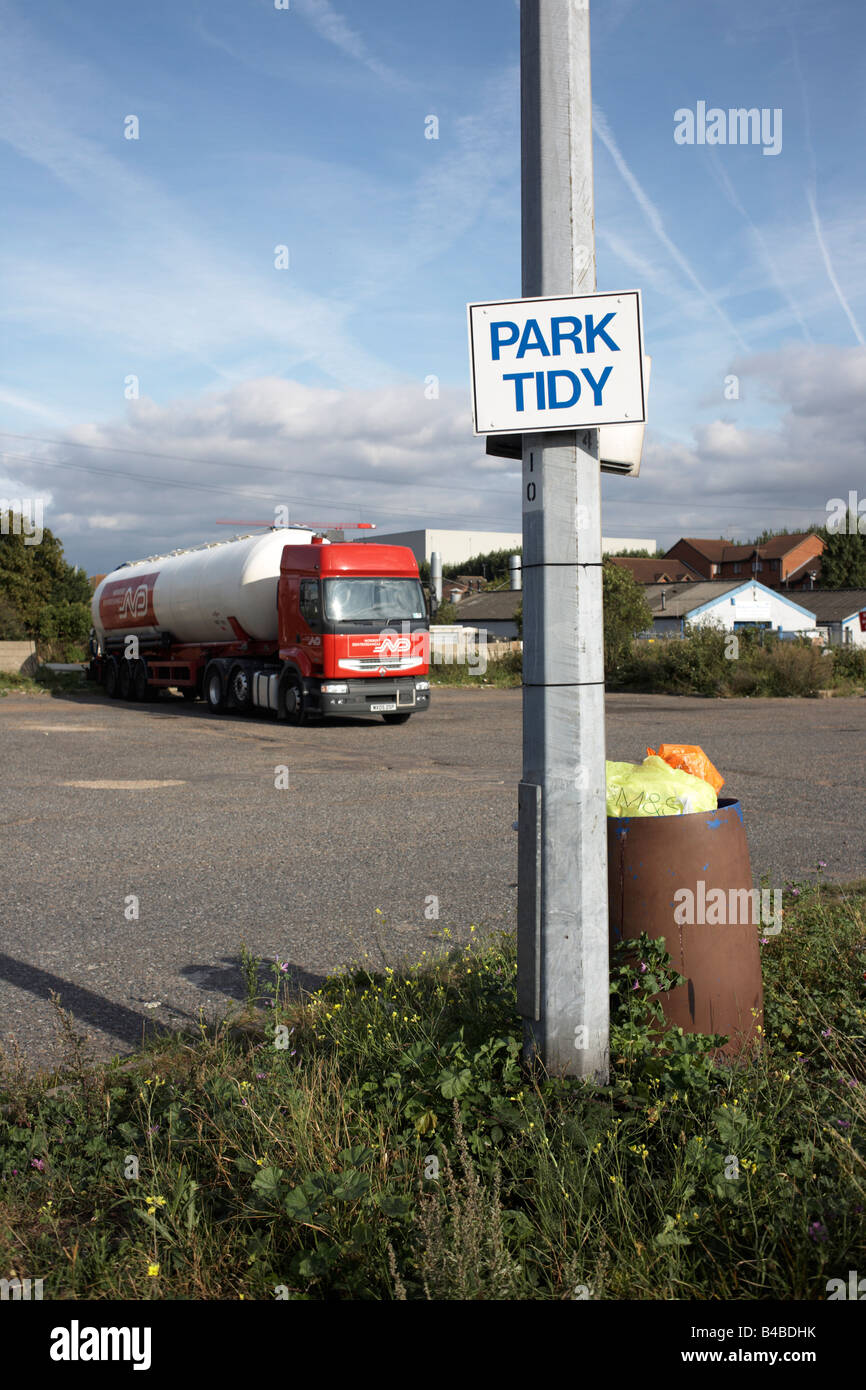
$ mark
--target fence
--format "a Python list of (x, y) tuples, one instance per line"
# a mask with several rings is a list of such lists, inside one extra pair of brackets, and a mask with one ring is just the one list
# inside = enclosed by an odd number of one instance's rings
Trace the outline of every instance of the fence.
[(455, 625), (435, 625), (430, 628), (430, 664), (447, 664), (474, 661), (483, 654), (488, 662), (498, 660), (516, 651), (522, 651), (522, 641), (490, 641), (485, 630)]

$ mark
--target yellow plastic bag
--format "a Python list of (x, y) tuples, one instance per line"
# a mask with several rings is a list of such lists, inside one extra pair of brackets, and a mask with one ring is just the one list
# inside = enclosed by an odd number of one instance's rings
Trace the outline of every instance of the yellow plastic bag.
[(717, 806), (716, 792), (705, 780), (678, 769), (673, 768), (659, 756), (649, 755), (642, 764), (606, 762), (607, 812), (608, 817), (661, 816), (686, 814), (714, 810)]
[(659, 756), (673, 768), (682, 770), (709, 783), (718, 794), (724, 784), (724, 779), (700, 747), (692, 745), (661, 744), (658, 750), (647, 747), (646, 751), (648, 756)]

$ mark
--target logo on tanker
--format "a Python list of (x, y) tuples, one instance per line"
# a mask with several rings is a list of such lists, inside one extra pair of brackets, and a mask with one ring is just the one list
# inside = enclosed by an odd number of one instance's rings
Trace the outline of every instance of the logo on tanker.
[(129, 587), (123, 595), (119, 611), (119, 617), (133, 617), (145, 615), (147, 611), (149, 590), (144, 583), (133, 589)]
[(107, 629), (122, 627), (152, 626), (156, 624), (156, 617), (153, 605), (153, 592), (158, 572), (111, 582), (106, 585), (100, 597), (99, 611), (103, 626)]

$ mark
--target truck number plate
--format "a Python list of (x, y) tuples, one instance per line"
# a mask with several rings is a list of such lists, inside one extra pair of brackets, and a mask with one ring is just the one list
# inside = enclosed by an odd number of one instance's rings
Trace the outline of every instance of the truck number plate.
[(374, 703), (370, 704), (369, 708), (371, 712), (382, 712), (395, 711), (397, 707), (396, 703)]

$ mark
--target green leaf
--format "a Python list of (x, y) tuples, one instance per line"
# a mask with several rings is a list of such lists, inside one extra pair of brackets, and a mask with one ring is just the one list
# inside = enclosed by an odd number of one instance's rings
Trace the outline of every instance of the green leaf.
[[(713, 1117), (719, 1136), (723, 1142), (732, 1146), (739, 1142), (742, 1136), (742, 1132), (748, 1122), (748, 1116), (737, 1107), (730, 1106), (726, 1108), (719, 1108), (714, 1112)], [(736, 1153), (736, 1148), (731, 1147), (731, 1152)]]
[(271, 1166), (261, 1167), (251, 1185), (253, 1190), (268, 1201), (280, 1201), (282, 1182), (284, 1174), (281, 1168)]
[(338, 1156), (341, 1163), (348, 1167), (361, 1167), (370, 1162), (374, 1155), (373, 1149), (366, 1145), (359, 1144), (340, 1151)]
[(135, 1208), (135, 1214), (147, 1224), (154, 1229), (168, 1241), (174, 1241), (174, 1234), (165, 1224), (154, 1215), (152, 1216), (145, 1210), (139, 1208)]
[(444, 1072), (440, 1074), (439, 1083), (441, 1093), (444, 1098), (449, 1099), (457, 1098), (466, 1092), (471, 1083), (472, 1075), (469, 1068), (464, 1068), (457, 1072)]
[(660, 1247), (687, 1246), (691, 1244), (690, 1238), (676, 1229), (676, 1223), (674, 1217), (667, 1215), (662, 1231), (655, 1236), (654, 1243)]
[(359, 1199), (370, 1190), (370, 1176), (356, 1169), (350, 1169), (342, 1174), (333, 1191), (333, 1197), (339, 1201), (354, 1201)]
[(303, 1257), (299, 1262), (297, 1268), (300, 1275), (307, 1278), (316, 1278), (326, 1274), (337, 1264), (341, 1256), (340, 1248), (330, 1243), (319, 1247), (314, 1251)]
[(393, 1218), (404, 1218), (409, 1215), (415, 1205), (412, 1197), (402, 1194), (396, 1194), (385, 1191), (378, 1191), (372, 1199), (384, 1214)]
[(187, 1197), (186, 1208), (186, 1224), (188, 1232), (192, 1232), (198, 1223), (199, 1214), (196, 1208), (196, 1204), (195, 1197), (200, 1185), (194, 1180), (190, 1180)]
[(506, 1210), (502, 1211), (502, 1225), (505, 1235), (519, 1241), (529, 1239), (533, 1234), (534, 1228), (531, 1222), (524, 1212), (517, 1210)]
[(291, 1219), (301, 1224), (309, 1224), (315, 1221), (317, 1213), (316, 1205), (312, 1202), (302, 1186), (290, 1190), (284, 1199), (283, 1204), (287, 1214)]

